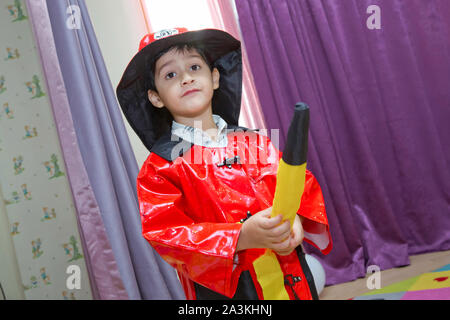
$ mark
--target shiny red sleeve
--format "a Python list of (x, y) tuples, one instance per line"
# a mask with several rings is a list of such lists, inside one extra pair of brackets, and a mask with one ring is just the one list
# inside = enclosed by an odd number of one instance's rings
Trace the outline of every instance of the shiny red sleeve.
[(242, 225), (235, 223), (214, 223), (194, 221), (183, 207), (183, 193), (162, 173), (169, 168), (169, 163), (156, 155), (150, 155), (140, 170), (137, 180), (137, 188), (143, 235), (164, 260), (192, 280), (206, 287), (229, 297), (233, 296), (236, 289), (239, 276), (238, 272), (239, 268), (233, 271), (233, 261), (240, 231)]

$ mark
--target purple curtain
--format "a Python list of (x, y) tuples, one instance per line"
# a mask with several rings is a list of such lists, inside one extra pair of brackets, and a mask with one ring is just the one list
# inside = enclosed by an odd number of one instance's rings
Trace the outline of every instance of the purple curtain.
[(62, 150), (72, 193), (75, 195), (74, 202), (76, 208), (80, 235), (85, 255), (86, 266), (88, 270), (93, 299), (129, 299), (123, 284), (100, 213), (99, 208), (82, 159), (74, 129), (70, 108), (58, 59), (45, 0), (27, 0), (27, 9), (43, 68)]
[[(59, 134), (79, 219), (83, 243), (89, 257), (86, 261), (91, 275), (93, 287), (97, 292), (93, 297), (103, 299), (186, 299), (173, 269), (156, 253), (142, 236), (136, 191), (137, 163), (129, 141), (120, 111), (85, 4), (83, 0), (28, 0), (27, 4), (29, 8), (46, 76)], [(69, 15), (73, 10), (68, 10), (71, 5), (79, 8), (81, 22), (78, 28), (68, 27)]]
[[(450, 128), (448, 124), (450, 117), (450, 1), (446, 0), (312, 0), (235, 0), (241, 28), (268, 129), (280, 129), (280, 149), (283, 144), (296, 101), (304, 101), (310, 106), (311, 114), (308, 167), (317, 178), (323, 189), (334, 247), (330, 254), (324, 257), (309, 245), (304, 247), (322, 262), (327, 274), (327, 285), (345, 282), (365, 276), (368, 265), (378, 265), (382, 270), (409, 264), (409, 255), (450, 249)], [(369, 29), (367, 21), (372, 22), (373, 12), (366, 11), (370, 5), (377, 5), (380, 10), (381, 29)]]

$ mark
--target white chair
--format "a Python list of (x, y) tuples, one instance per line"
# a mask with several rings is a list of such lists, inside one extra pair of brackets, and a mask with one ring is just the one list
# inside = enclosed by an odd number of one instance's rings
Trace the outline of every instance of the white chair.
[(305, 253), (305, 258), (308, 265), (311, 271), (315, 284), (317, 293), (320, 297), (320, 295), (323, 290), (325, 286), (325, 282), (326, 276), (325, 271), (323, 267), (319, 261), (314, 257), (312, 255), (306, 254)]

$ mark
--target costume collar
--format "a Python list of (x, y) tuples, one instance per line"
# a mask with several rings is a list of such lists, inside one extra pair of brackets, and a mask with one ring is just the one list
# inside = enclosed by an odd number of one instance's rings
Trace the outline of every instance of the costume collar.
[[(168, 161), (173, 161), (177, 158), (183, 156), (183, 154), (190, 150), (190, 148), (194, 145), (192, 142), (182, 139), (176, 135), (173, 134), (169, 131), (159, 138), (152, 147), (150, 151), (152, 153), (154, 153)], [(241, 131), (245, 132), (248, 131), (258, 131), (258, 129), (250, 129), (243, 127), (228, 124), (227, 127), (226, 133)]]
[(201, 126), (194, 126), (194, 127), (181, 124), (175, 121), (172, 122), (172, 130), (171, 128), (172, 135), (176, 135), (182, 139), (194, 144), (199, 145), (206, 147), (226, 147), (228, 143), (227, 136), (226, 132), (227, 124), (219, 115), (212, 115), (213, 120), (218, 128), (216, 140), (212, 140), (209, 134), (199, 128)]

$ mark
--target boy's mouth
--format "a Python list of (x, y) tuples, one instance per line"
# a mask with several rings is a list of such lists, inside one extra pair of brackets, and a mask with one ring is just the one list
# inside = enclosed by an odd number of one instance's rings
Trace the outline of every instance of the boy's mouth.
[(184, 97), (192, 93), (200, 91), (199, 89), (192, 89), (187, 91), (181, 96)]

